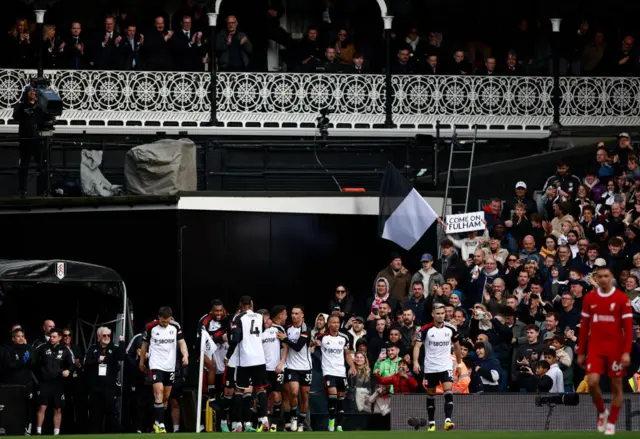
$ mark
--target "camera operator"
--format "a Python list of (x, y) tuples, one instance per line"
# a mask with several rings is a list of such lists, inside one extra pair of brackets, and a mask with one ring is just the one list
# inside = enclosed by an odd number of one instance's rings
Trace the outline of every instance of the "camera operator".
[(31, 158), (36, 162), (36, 168), (38, 176), (37, 181), (37, 195), (46, 195), (47, 187), (47, 178), (46, 173), (42, 169), (44, 151), (42, 145), (39, 132), (47, 121), (48, 117), (44, 109), (38, 102), (36, 89), (29, 85), (24, 90), (22, 101), (14, 107), (13, 118), (19, 125), (18, 133), (20, 138), (19, 145), (20, 160), (19, 165), (19, 181), (18, 183), (20, 196), (26, 196), (27, 190), (28, 171)]
[(101, 327), (97, 330), (98, 342), (88, 348), (85, 363), (85, 375), (87, 379), (89, 394), (89, 409), (90, 433), (116, 432), (118, 428), (116, 417), (116, 402), (118, 387), (119, 362), (124, 360), (125, 354), (124, 336), (120, 336), (118, 347), (113, 344), (111, 330), (106, 327)]

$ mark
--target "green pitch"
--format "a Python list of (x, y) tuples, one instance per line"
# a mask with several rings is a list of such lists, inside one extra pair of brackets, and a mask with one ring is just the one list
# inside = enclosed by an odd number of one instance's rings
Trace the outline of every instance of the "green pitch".
[[(511, 439), (515, 436), (519, 439), (577, 439), (602, 437), (603, 434), (595, 432), (574, 432), (516, 431), (504, 432), (451, 431), (427, 432), (423, 430), (418, 432), (380, 431), (355, 431), (339, 433), (335, 432), (279, 433), (261, 433), (268, 438), (279, 439), (296, 437), (314, 439), (338, 439), (336, 436), (346, 439), (385, 439), (392, 435), (396, 439), (420, 439), (433, 436), (442, 437), (449, 439)], [(221, 439), (231, 439), (253, 435), (257, 433), (202, 433), (198, 434), (192, 433), (169, 433), (165, 435), (156, 435), (159, 437), (181, 439), (199, 439), (212, 436)], [(129, 434), (120, 435), (86, 435), (60, 436), (60, 438), (81, 439), (87, 438), (96, 439), (133, 439), (151, 435)], [(638, 436), (638, 432), (621, 432), (616, 433), (616, 437), (629, 438)]]

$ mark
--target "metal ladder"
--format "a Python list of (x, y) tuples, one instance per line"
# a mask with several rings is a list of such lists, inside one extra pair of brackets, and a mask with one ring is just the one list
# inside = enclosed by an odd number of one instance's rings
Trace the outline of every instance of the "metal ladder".
[[(469, 140), (458, 138), (455, 128), (450, 143), (450, 154), (448, 167), (447, 178), (443, 207), (442, 218), (448, 214), (466, 213), (468, 204), (475, 149), (477, 141), (477, 126), (475, 126), (473, 138), (470, 143), (470, 149), (468, 148)], [(456, 184), (455, 178), (451, 177), (454, 172), (468, 172), (466, 185)], [(459, 191), (465, 190), (465, 199), (464, 203), (456, 202), (460, 197), (452, 197), (449, 202), (450, 190)], [(461, 160), (454, 163), (455, 158), (459, 156)], [(468, 159), (462, 165), (462, 158)]]

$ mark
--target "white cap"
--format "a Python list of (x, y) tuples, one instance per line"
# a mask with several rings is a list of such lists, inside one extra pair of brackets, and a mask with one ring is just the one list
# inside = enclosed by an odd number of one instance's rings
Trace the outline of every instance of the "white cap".
[(607, 263), (604, 258), (598, 258), (594, 261), (594, 265), (600, 267), (604, 267), (608, 264)]
[(595, 233), (597, 234), (601, 234), (605, 233), (605, 230), (602, 224), (597, 224), (595, 228)]
[(618, 138), (631, 138), (631, 137), (627, 132), (623, 132), (618, 135)]
[(515, 188), (517, 189), (521, 188), (526, 190), (527, 188), (527, 186), (525, 182), (524, 181), (520, 181), (516, 183)]

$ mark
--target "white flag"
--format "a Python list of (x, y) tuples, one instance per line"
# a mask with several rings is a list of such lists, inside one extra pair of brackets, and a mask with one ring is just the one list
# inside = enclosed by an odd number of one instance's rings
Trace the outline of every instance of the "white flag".
[(201, 349), (204, 353), (209, 359), (213, 359), (214, 352), (218, 349), (215, 343), (212, 339), (208, 332), (203, 328), (201, 335)]

